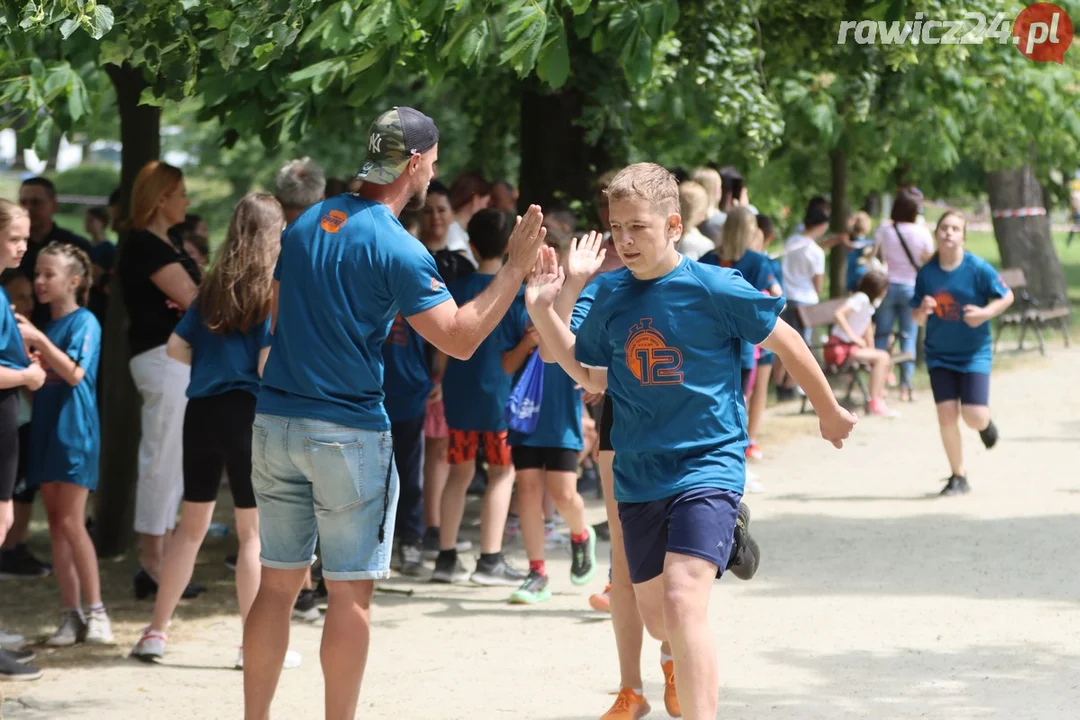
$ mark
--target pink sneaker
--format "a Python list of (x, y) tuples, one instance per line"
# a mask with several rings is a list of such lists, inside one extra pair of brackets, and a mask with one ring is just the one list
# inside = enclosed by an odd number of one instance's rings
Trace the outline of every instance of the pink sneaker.
[(892, 418), (896, 418), (899, 417), (899, 413), (889, 408), (884, 400), (875, 398), (870, 400), (869, 407), (869, 414), (873, 416)]

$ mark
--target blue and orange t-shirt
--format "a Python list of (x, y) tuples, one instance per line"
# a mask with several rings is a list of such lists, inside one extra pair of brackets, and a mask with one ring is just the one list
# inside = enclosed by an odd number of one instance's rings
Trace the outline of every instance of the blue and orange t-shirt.
[[(748, 249), (737, 262), (721, 261), (715, 250), (701, 257), (699, 262), (712, 265), (731, 268), (738, 271), (747, 282), (757, 289), (766, 292), (773, 286), (779, 284), (778, 278), (775, 272), (774, 264), (765, 254)], [(755, 347), (753, 343), (743, 342), (741, 353), (741, 365), (743, 369), (750, 369), (754, 367)]]
[(697, 487), (714, 487), (742, 493), (745, 481), (746, 413), (741, 390), (741, 341), (758, 344), (770, 336), (785, 300), (761, 293), (732, 269), (714, 267), (683, 258), (673, 271), (655, 280), (638, 280), (626, 269), (604, 275), (589, 313), (578, 329), (575, 354), (581, 364), (608, 369), (608, 391), (615, 410), (611, 441), (615, 451), (615, 499), (621, 502), (647, 502), (666, 498)]
[(427, 344), (400, 312), (394, 319), (382, 349), (384, 364), (384, 404), (391, 423), (414, 420), (424, 415), (428, 398), (433, 386), (426, 353)]

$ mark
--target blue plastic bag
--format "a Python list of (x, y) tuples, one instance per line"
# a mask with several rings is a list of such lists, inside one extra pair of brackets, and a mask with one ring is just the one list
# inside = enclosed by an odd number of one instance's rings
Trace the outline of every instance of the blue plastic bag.
[(530, 434), (534, 432), (538, 423), (543, 390), (544, 363), (535, 349), (527, 361), (523, 370), (509, 397), (505, 410), (509, 428), (519, 433)]

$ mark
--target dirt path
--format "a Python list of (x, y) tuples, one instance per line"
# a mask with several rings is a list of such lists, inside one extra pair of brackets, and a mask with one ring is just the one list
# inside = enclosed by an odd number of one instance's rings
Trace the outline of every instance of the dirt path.
[[(850, 445), (840, 453), (813, 437), (799, 437), (773, 451), (757, 470), (770, 492), (751, 498), (755, 533), (763, 548), (763, 569), (750, 584), (727, 578), (714, 589), (711, 612), (719, 644), (722, 679), (721, 717), (766, 719), (1007, 718), (1011, 720), (1074, 718), (1080, 699), (1080, 555), (1076, 551), (1080, 494), (1080, 387), (1074, 376), (1080, 352), (1061, 352), (995, 379), (991, 396), (1003, 440), (988, 454), (973, 433), (965, 432), (973, 494), (943, 501), (935, 496), (947, 472), (930, 401), (906, 407), (900, 421), (864, 420)], [(618, 680), (610, 622), (587, 609), (586, 593), (569, 585), (567, 557), (552, 562), (555, 600), (531, 610), (508, 606), (505, 591), (391, 582), (393, 587), (415, 589), (413, 598), (378, 594), (372, 652), (358, 716), (366, 718), (567, 720), (597, 718), (607, 707)], [(221, 610), (196, 618), (201, 600), (185, 606), (173, 631), (167, 665), (152, 668), (123, 658), (148, 606), (125, 605), (119, 648), (89, 653), (55, 652), (42, 659), (48, 676), (2, 706), (4, 718), (80, 720), (94, 718), (240, 718), (242, 678), (231, 668), (240, 631), (223, 578), (211, 590)], [(321, 718), (322, 688), (318, 662), (319, 627), (293, 625), (292, 646), (304, 654), (304, 667), (283, 674), (274, 717)], [(646, 640), (643, 666), (655, 717), (663, 716), (657, 644)], [(774, 432), (801, 422), (779, 416), (770, 422)], [(7, 586), (0, 584), (0, 602), (10, 618)], [(602, 520), (602, 507), (592, 504), (591, 519)]]

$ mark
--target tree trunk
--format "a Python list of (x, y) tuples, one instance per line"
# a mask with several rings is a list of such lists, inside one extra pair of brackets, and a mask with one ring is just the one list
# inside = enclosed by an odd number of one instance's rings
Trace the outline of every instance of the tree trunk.
[[(841, 148), (834, 148), (830, 153), (831, 179), (831, 199), (832, 203), (830, 231), (834, 233), (846, 233), (849, 211), (848, 198), (848, 171), (846, 153)], [(829, 256), (829, 284), (830, 298), (842, 297), (846, 291), (846, 247), (842, 244), (837, 244), (831, 250)]]
[(50, 141), (49, 152), (46, 161), (46, 165), (43, 174), (49, 172), (56, 171), (59, 157), (59, 153), (63, 137), (62, 133), (54, 133)]
[[(141, 401), (129, 371), (128, 322), (118, 278), (114, 275), (111, 282), (100, 374), (103, 383), (101, 464), (99, 486), (95, 495), (95, 537), (98, 551), (101, 556), (113, 556), (124, 552), (129, 548), (133, 533), (132, 527), (137, 468), (137, 453), (140, 436), (140, 415)], [(117, 94), (122, 148), (121, 155), (121, 208), (123, 217), (127, 217), (132, 186), (137, 173), (148, 162), (158, 158), (160, 151), (160, 108), (138, 105), (141, 92), (147, 85), (140, 71), (126, 64), (122, 66), (108, 65), (106, 69)], [(118, 256), (122, 256), (127, 233), (120, 233)]]
[[(1028, 292), (1045, 306), (1068, 303), (1067, 286), (1063, 270), (1052, 241), (1049, 214), (1022, 217), (993, 217), (993, 226), (1001, 257), (1002, 268), (1023, 268), (1028, 284)], [(1029, 164), (1020, 168), (994, 171), (987, 174), (987, 188), (992, 212), (1045, 207), (1043, 192)]]
[[(11, 169), (20, 172), (27, 170), (24, 154), (26, 148), (21, 138), (21, 127), (16, 126), (15, 141), (15, 154)], [(17, 124), (21, 126), (21, 122)]]
[(593, 147), (586, 143), (585, 130), (574, 122), (582, 115), (583, 98), (579, 90), (567, 89), (553, 92), (543, 90), (537, 81), (531, 81), (522, 89), (520, 146), (521, 150), (520, 181), (520, 196), (523, 202), (538, 204), (545, 208), (559, 204), (566, 204), (573, 199), (587, 201), (592, 199), (592, 182), (596, 176), (610, 169), (612, 161), (600, 142)]

